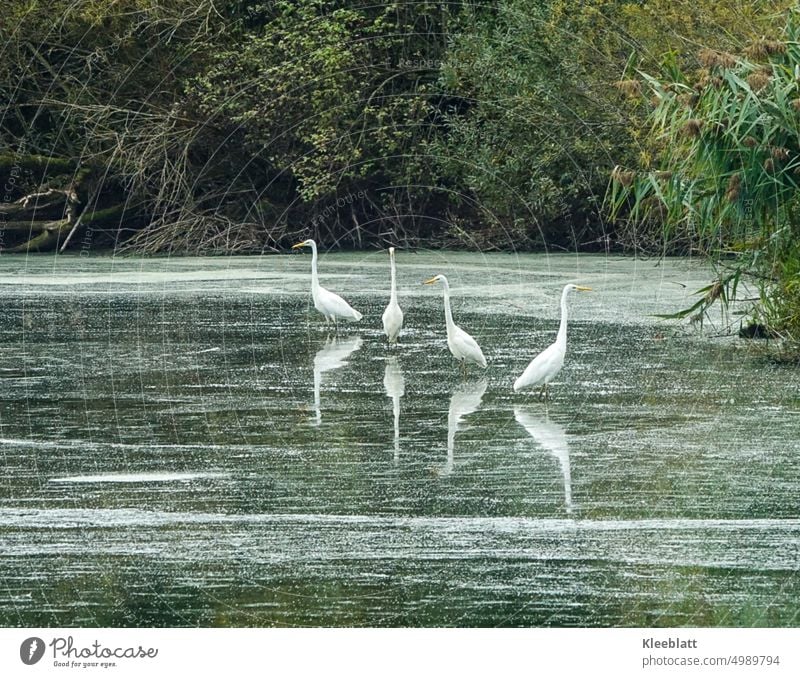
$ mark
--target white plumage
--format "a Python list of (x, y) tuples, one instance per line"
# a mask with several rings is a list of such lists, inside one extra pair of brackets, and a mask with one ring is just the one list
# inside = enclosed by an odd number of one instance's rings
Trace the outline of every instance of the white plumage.
[(547, 395), (547, 386), (558, 374), (563, 366), (566, 353), (567, 315), (567, 297), (570, 291), (591, 291), (591, 288), (579, 286), (572, 284), (567, 284), (562, 291), (561, 302), (561, 321), (556, 341), (548, 347), (532, 360), (521, 376), (516, 380), (513, 387), (515, 392), (527, 387), (541, 385), (543, 393)]
[(444, 275), (437, 275), (423, 282), (429, 284), (441, 282), (443, 286), (444, 302), (448, 348), (455, 358), (462, 363), (465, 371), (467, 363), (474, 363), (486, 369), (487, 363), (480, 347), (473, 337), (454, 323), (451, 310), (449, 296), (449, 285), (447, 279)]
[(395, 247), (389, 247), (391, 281), (390, 300), (382, 316), (383, 327), (389, 344), (396, 344), (403, 325), (403, 313), (399, 306), (397, 299), (395, 261)]
[(350, 306), (343, 298), (321, 286), (318, 281), (317, 264), (318, 255), (316, 243), (312, 238), (293, 245), (292, 249), (307, 247), (312, 248), (312, 269), (311, 273), (312, 295), (315, 308), (324, 316), (327, 322), (332, 321), (336, 324), (337, 319), (345, 319), (359, 322), (362, 318), (362, 314)]

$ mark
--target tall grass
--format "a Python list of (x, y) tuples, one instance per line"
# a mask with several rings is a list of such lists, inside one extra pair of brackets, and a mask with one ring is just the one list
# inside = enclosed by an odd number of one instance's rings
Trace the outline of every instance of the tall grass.
[[(606, 203), (613, 218), (624, 221), (673, 250), (700, 252), (727, 263), (709, 302), (730, 300), (743, 276), (758, 285), (760, 301), (753, 309), (754, 319), (768, 327), (769, 331), (800, 347), (800, 198), (798, 191), (800, 171), (800, 13), (791, 12), (782, 35), (756, 40), (739, 55), (704, 48), (697, 55), (698, 68), (681, 69), (674, 54), (665, 59), (660, 77), (638, 71), (643, 93), (653, 104), (650, 116), (658, 158), (654, 165), (633, 171), (618, 167), (613, 171)], [(707, 304), (685, 310), (685, 314), (707, 308)]]

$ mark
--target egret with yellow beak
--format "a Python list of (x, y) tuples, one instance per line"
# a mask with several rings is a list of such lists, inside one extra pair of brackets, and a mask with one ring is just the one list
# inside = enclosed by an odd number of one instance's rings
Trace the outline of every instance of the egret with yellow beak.
[(556, 341), (548, 347), (533, 359), (523, 373), (516, 381), (513, 387), (515, 392), (527, 387), (541, 385), (540, 398), (543, 394), (547, 398), (547, 386), (560, 372), (564, 363), (566, 352), (567, 330), (567, 296), (572, 291), (592, 291), (592, 288), (571, 284), (567, 284), (563, 289), (561, 297), (561, 320)]
[(353, 308), (340, 296), (326, 289), (319, 284), (317, 269), (317, 247), (314, 239), (308, 239), (294, 245), (291, 249), (296, 249), (304, 247), (310, 247), (312, 251), (311, 280), (312, 296), (315, 308), (325, 317), (327, 323), (333, 320), (335, 328), (338, 318), (345, 319), (358, 322), (362, 319), (362, 314)]

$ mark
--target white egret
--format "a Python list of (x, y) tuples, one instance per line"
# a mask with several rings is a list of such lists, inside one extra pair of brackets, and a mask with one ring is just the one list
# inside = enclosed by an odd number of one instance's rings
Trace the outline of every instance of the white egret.
[(567, 284), (563, 289), (561, 297), (561, 320), (556, 341), (534, 358), (522, 374), (515, 382), (513, 386), (515, 393), (523, 388), (539, 385), (543, 386), (540, 393), (547, 396), (547, 386), (557, 375), (563, 367), (566, 352), (567, 330), (567, 297), (570, 291), (592, 291), (592, 288), (571, 284)]
[(390, 246), (389, 251), (390, 262), (391, 282), (390, 301), (382, 316), (384, 331), (386, 333), (389, 345), (396, 344), (403, 325), (403, 314), (400, 308), (397, 300), (396, 281), (395, 258), (395, 248)]
[(362, 344), (362, 339), (357, 336), (342, 342), (328, 339), (324, 345), (315, 355), (313, 364), (314, 378), (314, 393), (315, 423), (318, 427), (321, 423), (321, 392), (322, 374), (337, 369), (347, 365), (347, 360), (351, 354), (358, 350)]
[(515, 405), (514, 412), (517, 421), (539, 445), (551, 454), (559, 463), (563, 479), (566, 509), (568, 514), (572, 511), (571, 470), (568, 441), (565, 428), (559, 424), (542, 417), (537, 412)]
[(427, 280), (423, 284), (432, 284), (436, 282), (441, 282), (443, 286), (444, 303), (448, 348), (455, 358), (462, 363), (465, 376), (467, 363), (474, 363), (486, 369), (487, 363), (480, 347), (473, 337), (455, 324), (452, 317), (449, 295), (449, 286), (446, 276), (439, 274)]
[(319, 284), (317, 269), (317, 260), (318, 256), (316, 243), (312, 238), (293, 245), (292, 250), (309, 246), (312, 250), (312, 265), (311, 276), (312, 296), (315, 308), (324, 316), (328, 325), (332, 319), (336, 328), (337, 317), (358, 322), (362, 319), (362, 314), (353, 308), (340, 296), (326, 289)]

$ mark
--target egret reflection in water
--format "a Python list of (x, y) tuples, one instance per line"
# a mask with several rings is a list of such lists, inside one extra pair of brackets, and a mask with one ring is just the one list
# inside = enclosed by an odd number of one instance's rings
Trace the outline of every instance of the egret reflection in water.
[(384, 385), (386, 396), (392, 398), (393, 404), (394, 434), (394, 460), (396, 464), (399, 459), (400, 441), (399, 430), (400, 408), (400, 398), (404, 397), (405, 389), (405, 380), (400, 366), (396, 357), (389, 357), (386, 362), (384, 374)]
[(447, 460), (441, 474), (448, 475), (452, 472), (454, 461), (454, 441), (459, 424), (464, 417), (475, 412), (480, 406), (484, 394), (487, 388), (487, 381), (483, 379), (479, 381), (463, 383), (454, 390), (451, 396), (448, 417), (447, 456)]
[[(303, 316), (310, 260), (247, 257), (159, 258), (0, 255), (0, 284), (3, 291), (0, 428), (3, 480), (0, 484), (0, 577), (6, 581), (0, 615), (2, 627), (501, 627), (798, 626), (800, 514), (798, 371), (747, 358), (726, 339), (676, 334), (656, 341), (663, 327), (654, 315), (685, 306), (687, 290), (705, 286), (713, 272), (693, 259), (666, 258), (653, 265), (633, 257), (518, 254), (447, 252), (447, 270), (467, 279), (471, 322), (486, 336), (497, 359), (479, 408), (456, 424), (457, 466), (445, 477), (448, 406), (461, 377), (435, 347), (443, 302), (409, 289), (415, 329), (398, 349), (387, 350), (380, 322), (388, 284), (387, 261), (362, 267), (364, 252), (338, 252), (328, 259), (332, 281), (356, 269), (365, 318), (338, 337), (342, 342), (359, 334), (364, 341), (340, 369), (322, 376), (324, 423), (314, 428), (313, 357), (325, 345), (324, 322)], [(566, 282), (577, 270), (592, 288), (604, 282), (606, 300), (585, 296), (591, 321), (574, 323), (576, 375), (549, 416), (563, 426), (577, 480), (567, 515), (560, 464), (515, 420), (515, 405), (544, 419), (545, 406), (514, 395), (510, 384), (526, 365), (511, 341), (532, 347), (540, 332), (518, 326), (522, 315), (558, 325), (557, 307), (519, 289), (542, 271)], [(392, 402), (384, 390), (386, 358), (396, 355), (406, 383), (401, 406), (401, 461), (395, 468), (392, 458)], [(418, 251), (407, 277), (442, 266), (442, 252)], [(72, 305), (87, 314), (85, 327), (69, 323)], [(593, 518), (569, 524), (579, 513)]]
[(314, 391), (315, 425), (321, 425), (321, 414), (320, 395), (322, 375), (327, 372), (345, 366), (347, 358), (361, 347), (363, 342), (361, 337), (357, 336), (341, 341), (335, 338), (326, 340), (325, 344), (316, 354), (314, 358)]
[(555, 457), (559, 464), (562, 472), (567, 513), (572, 513), (571, 473), (568, 442), (565, 427), (548, 419), (532, 409), (516, 405), (514, 412), (516, 420), (538, 444)]

